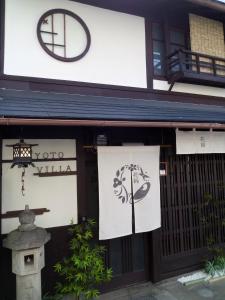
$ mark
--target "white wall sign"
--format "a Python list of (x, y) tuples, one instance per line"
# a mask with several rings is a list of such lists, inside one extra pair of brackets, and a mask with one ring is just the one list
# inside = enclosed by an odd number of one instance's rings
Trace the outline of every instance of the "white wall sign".
[[(5, 3), (5, 38), (4, 61), (4, 73), (10, 75), (44, 78), (94, 83), (117, 85), (147, 88), (146, 69), (145, 19), (140, 17), (108, 10), (67, 0), (7, 0)], [(42, 48), (37, 37), (37, 26), (40, 19), (43, 14), (52, 9), (63, 9), (69, 11), (82, 19), (90, 31), (91, 39), (90, 49), (82, 59), (72, 62), (65, 62), (59, 61), (47, 54)], [(54, 38), (54, 43), (60, 45), (66, 43), (66, 55), (64, 52), (65, 48), (57, 46), (53, 47), (55, 52), (58, 56), (66, 56), (71, 57), (81, 54), (87, 44), (87, 37), (84, 33), (82, 26), (71, 17), (66, 16), (66, 35), (61, 34), (64, 20), (61, 14), (54, 15), (54, 32), (59, 34), (52, 35), (48, 34), (42, 35), (44, 42), (51, 44)], [(43, 23), (41, 30), (49, 31), (50, 27)], [(52, 46), (48, 44), (48, 49), (52, 51)], [(50, 17), (45, 20), (51, 23), (51, 17)], [(19, 22), (16, 21), (19, 15)]]
[[(36, 217), (36, 225), (44, 227), (55, 227), (69, 225), (72, 219), (77, 224), (77, 177), (73, 174), (76, 170), (76, 160), (66, 160), (68, 158), (76, 158), (76, 140), (46, 140), (26, 139), (25, 141), (29, 143), (36, 143), (39, 145), (33, 148), (33, 159), (37, 160), (34, 167), (29, 166), (25, 172), (25, 196), (22, 196), (21, 189), (21, 177), (22, 169), (17, 167), (11, 168), (12, 163), (8, 163), (3, 162), (2, 169), (2, 215), (10, 211), (23, 210), (27, 203), (31, 209), (47, 208), (51, 211)], [(2, 233), (5, 234), (17, 228), (19, 224), (18, 218), (10, 218), (8, 219), (2, 219)], [(3, 140), (3, 160), (12, 160), (12, 149), (4, 146), (8, 144), (13, 144), (19, 140)], [(70, 172), (70, 175), (64, 176), (53, 176), (58, 172)], [(56, 161), (62, 158), (66, 159), (62, 161)], [(52, 162), (51, 159), (57, 159)]]
[[(145, 232), (153, 230), (161, 226), (160, 195), (159, 170), (159, 158), (160, 146), (124, 146), (120, 147), (98, 147), (98, 162), (99, 184), (99, 239), (110, 239), (135, 233)], [(135, 210), (132, 216), (132, 206)], [(134, 216), (134, 222), (131, 221)]]
[(179, 154), (192, 154), (215, 153), (225, 153), (225, 132), (205, 131), (199, 131), (195, 130), (191, 131), (186, 131), (176, 130), (176, 153)]

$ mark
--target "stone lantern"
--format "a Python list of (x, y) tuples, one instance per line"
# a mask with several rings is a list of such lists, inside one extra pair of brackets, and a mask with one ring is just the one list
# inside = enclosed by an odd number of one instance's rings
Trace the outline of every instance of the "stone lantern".
[(8, 234), (7, 238), (3, 242), (3, 246), (12, 250), (12, 272), (16, 274), (16, 282), (17, 300), (42, 300), (41, 289), (41, 270), (45, 265), (44, 256), (44, 246), (50, 239), (50, 235), (45, 229), (38, 227), (34, 224), (35, 218), (35, 214), (30, 210), (28, 205), (26, 205), (25, 210), (19, 214), (19, 220), (21, 225), (15, 230)]

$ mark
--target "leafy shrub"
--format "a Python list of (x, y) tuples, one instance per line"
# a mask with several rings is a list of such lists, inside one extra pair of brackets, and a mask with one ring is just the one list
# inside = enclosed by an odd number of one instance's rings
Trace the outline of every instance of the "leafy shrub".
[(63, 260), (62, 262), (58, 262), (54, 267), (55, 271), (64, 279), (56, 285), (57, 294), (64, 295), (72, 295), (80, 299), (81, 295), (85, 299), (90, 299), (98, 297), (100, 293), (99, 294), (98, 286), (100, 283), (109, 281), (112, 277), (112, 270), (105, 267), (103, 257), (105, 250), (104, 246), (95, 245), (91, 246), (90, 242), (93, 237), (93, 228), (95, 225), (95, 220), (88, 219), (87, 221), (77, 225), (73, 225), (69, 230), (72, 234), (72, 238), (70, 244), (71, 255)]
[(217, 256), (211, 261), (207, 261), (205, 265), (205, 272), (213, 277), (214, 276), (217, 274), (224, 275), (225, 273), (225, 257), (223, 256)]

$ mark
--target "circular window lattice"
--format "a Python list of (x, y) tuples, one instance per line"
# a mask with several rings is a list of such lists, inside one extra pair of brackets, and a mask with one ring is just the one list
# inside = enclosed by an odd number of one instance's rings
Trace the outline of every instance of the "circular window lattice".
[[(43, 14), (39, 20), (37, 27), (37, 36), (40, 44), (44, 51), (54, 58), (61, 61), (66, 62), (72, 62), (77, 61), (81, 59), (86, 55), (90, 48), (91, 42), (91, 37), (90, 32), (86, 24), (79, 16), (72, 12), (67, 10), (61, 9), (54, 9), (50, 10)], [(79, 49), (79, 54), (76, 48), (80, 41), (75, 42), (71, 39), (72, 40), (68, 39), (69, 32), (76, 27), (77, 29), (79, 26), (79, 30), (85, 37), (85, 44), (83, 49)], [(74, 52), (71, 56), (71, 48)], [(70, 55), (68, 52), (68, 47), (70, 50)]]

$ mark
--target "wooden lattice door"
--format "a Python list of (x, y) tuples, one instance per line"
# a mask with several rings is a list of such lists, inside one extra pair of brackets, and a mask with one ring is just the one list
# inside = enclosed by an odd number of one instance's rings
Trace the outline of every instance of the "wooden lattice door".
[(214, 238), (216, 243), (224, 243), (225, 239), (225, 227), (222, 221), (225, 216), (225, 154), (185, 155), (171, 155), (165, 151), (163, 159), (168, 162), (168, 172), (167, 176), (161, 178), (161, 195), (162, 217), (161, 240), (161, 250), (162, 272), (167, 273), (177, 270), (186, 269), (194, 264), (201, 263), (205, 255), (210, 236)]

